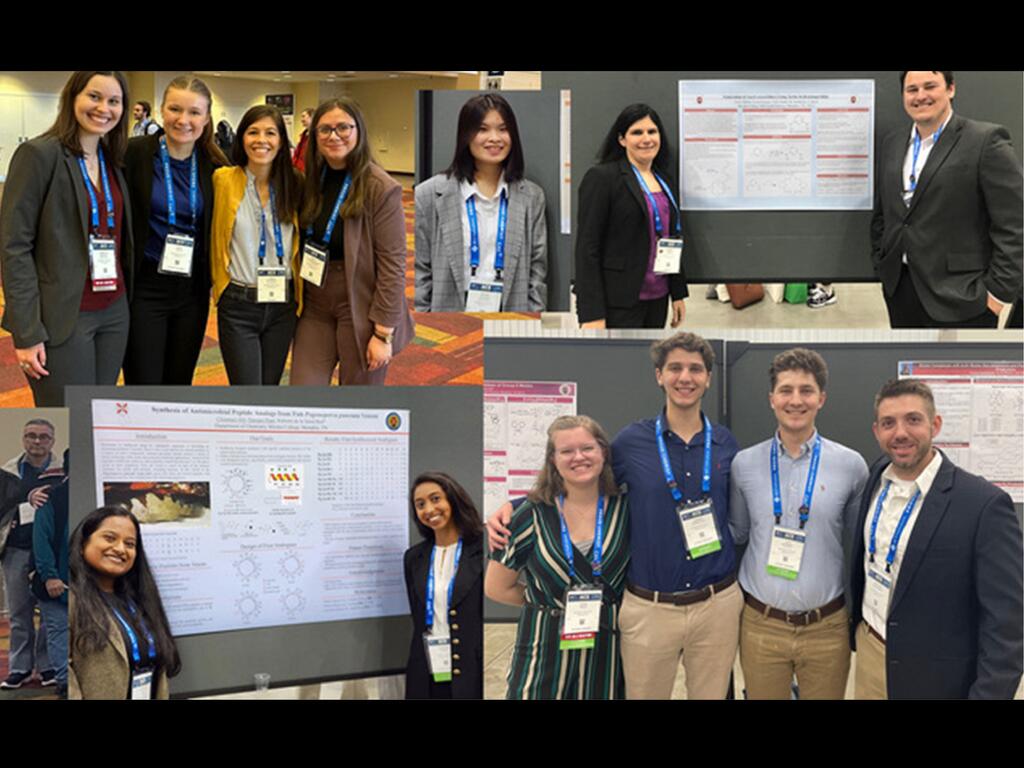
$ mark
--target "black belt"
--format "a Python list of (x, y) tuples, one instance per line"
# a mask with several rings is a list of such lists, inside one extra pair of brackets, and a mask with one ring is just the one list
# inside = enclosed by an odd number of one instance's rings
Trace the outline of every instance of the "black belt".
[(818, 622), (842, 609), (845, 604), (845, 596), (841, 595), (823, 606), (806, 611), (785, 611), (766, 605), (749, 594), (744, 593), (744, 601), (762, 615), (779, 620), (794, 626), (808, 626)]
[(698, 603), (706, 600), (732, 585), (736, 580), (735, 573), (717, 583), (709, 585), (697, 590), (678, 592), (664, 592), (652, 591), (636, 585), (627, 584), (628, 591), (641, 598), (656, 603), (666, 603), (679, 606)]

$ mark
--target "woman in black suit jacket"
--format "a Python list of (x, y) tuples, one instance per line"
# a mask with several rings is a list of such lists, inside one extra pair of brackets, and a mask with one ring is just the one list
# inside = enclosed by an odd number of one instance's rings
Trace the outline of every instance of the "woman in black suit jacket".
[[(161, 107), (164, 130), (160, 135), (138, 137), (129, 142), (126, 158), (128, 183), (134, 211), (136, 288), (131, 305), (131, 330), (124, 362), (125, 384), (191, 385), (205, 333), (210, 302), (211, 274), (209, 255), (210, 231), (213, 209), (213, 170), (230, 163), (214, 142), (211, 124), (212, 97), (206, 84), (197, 78), (183, 76), (172, 80), (165, 90)], [(194, 240), (190, 264), (163, 259), (167, 234), (184, 235)], [(171, 169), (175, 222), (171, 227), (164, 167)], [(194, 160), (197, 173), (195, 212), (191, 200), (191, 167)]]
[(660, 238), (681, 238), (680, 215), (675, 195), (675, 176), (671, 168), (670, 147), (659, 114), (644, 103), (626, 106), (605, 138), (599, 153), (600, 164), (588, 170), (580, 186), (578, 233), (575, 254), (575, 286), (578, 318), (584, 328), (663, 327), (671, 297), (672, 327), (678, 327), (685, 317), (686, 276), (680, 261), (678, 274), (660, 274), (653, 272), (655, 249)]
[[(414, 628), (406, 674), (406, 699), (481, 699), (483, 695), (483, 673), (482, 669), (483, 627), (482, 525), (478, 511), (466, 491), (448, 475), (430, 471), (417, 477), (410, 492), (410, 504), (414, 523), (426, 540), (407, 550), (404, 559), (405, 579)], [(427, 655), (427, 639), (448, 636), (451, 644), (441, 643), (442, 653), (450, 653), (451, 671), (449, 675), (432, 674)], [(433, 601), (427, 597), (432, 586)]]

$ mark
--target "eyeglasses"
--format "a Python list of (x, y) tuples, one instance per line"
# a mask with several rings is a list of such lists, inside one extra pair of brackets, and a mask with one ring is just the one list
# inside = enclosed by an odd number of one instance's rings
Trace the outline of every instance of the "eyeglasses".
[(356, 128), (355, 124), (344, 123), (340, 123), (334, 126), (324, 125), (318, 126), (317, 133), (320, 138), (326, 139), (330, 137), (332, 133), (336, 133), (338, 137), (344, 139), (349, 137)]
[(41, 434), (32, 432), (28, 432), (23, 435), (25, 440), (44, 442), (48, 442), (53, 440), (55, 436), (48, 434)]

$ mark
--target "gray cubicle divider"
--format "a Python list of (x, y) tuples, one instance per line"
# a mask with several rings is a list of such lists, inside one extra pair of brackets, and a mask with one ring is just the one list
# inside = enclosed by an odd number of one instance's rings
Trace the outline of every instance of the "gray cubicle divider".
[[(96, 399), (134, 400), (293, 407), (344, 408), (394, 408), (410, 410), (410, 481), (423, 471), (444, 470), (464, 486), (477, 505), (482, 509), (482, 395), (479, 387), (347, 387), (343, 388), (275, 387), (74, 387), (67, 389), (75, 470), (71, 477), (71, 530), (95, 504), (95, 474), (90, 400)], [(174, 697), (252, 689), (254, 672), (269, 672), (273, 686), (404, 673), (413, 626), (409, 615), (391, 617), (271, 627), (187, 636), (177, 641), (182, 660), (181, 674), (170, 681)], [(410, 519), (410, 545), (422, 540)]]
[[(683, 220), (687, 242), (684, 258), (690, 283), (724, 282), (801, 282), (805, 281), (860, 282), (875, 281), (870, 259), (870, 211), (741, 211), (733, 212), (685, 211)], [(546, 71), (542, 74), (544, 88), (572, 90), (572, 223), (574, 233), (578, 216), (578, 189), (583, 176), (593, 164), (602, 139), (623, 107), (634, 102), (648, 102), (661, 116), (674, 153), (673, 168), (678, 168), (678, 81), (706, 79), (771, 79), (775, 80), (842, 79), (871, 79), (875, 80), (876, 144), (892, 130), (910, 130), (910, 122), (903, 110), (898, 71), (794, 71), (656, 71)], [(1019, 159), (1024, 138), (1024, 72), (954, 72), (956, 88), (955, 110), (966, 117), (1005, 125), (1009, 130)], [(569, 235), (559, 235), (561, 253), (571, 248)]]
[[(523, 148), (526, 178), (542, 187), (546, 198), (548, 239), (548, 310), (565, 311), (569, 309), (569, 282), (571, 274), (571, 255), (564, 237), (560, 237), (560, 187), (562, 171), (559, 154), (560, 96), (558, 91), (547, 89), (542, 91), (507, 91), (500, 94), (508, 101), (515, 114)], [(417, 103), (417, 183), (445, 170), (452, 160), (456, 144), (458, 114), (463, 104), (481, 91), (420, 91)]]

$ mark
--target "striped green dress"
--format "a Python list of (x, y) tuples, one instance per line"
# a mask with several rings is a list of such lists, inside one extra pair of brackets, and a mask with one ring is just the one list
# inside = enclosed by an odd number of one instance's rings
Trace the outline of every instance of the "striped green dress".
[[(629, 559), (629, 519), (627, 497), (623, 495), (606, 499), (602, 564), (602, 578), (606, 594), (601, 614), (601, 627), (594, 649), (559, 650), (559, 637), (565, 592), (569, 584), (568, 565), (562, 549), (558, 511), (555, 507), (527, 501), (514, 513), (510, 524), (511, 534), (508, 547), (492, 553), (491, 558), (525, 575), (525, 604), (519, 618), (516, 641), (508, 674), (506, 699), (616, 699), (625, 697), (619, 648), (618, 611), (626, 581)], [(577, 583), (594, 581), (590, 559), (573, 546), (574, 566)]]

